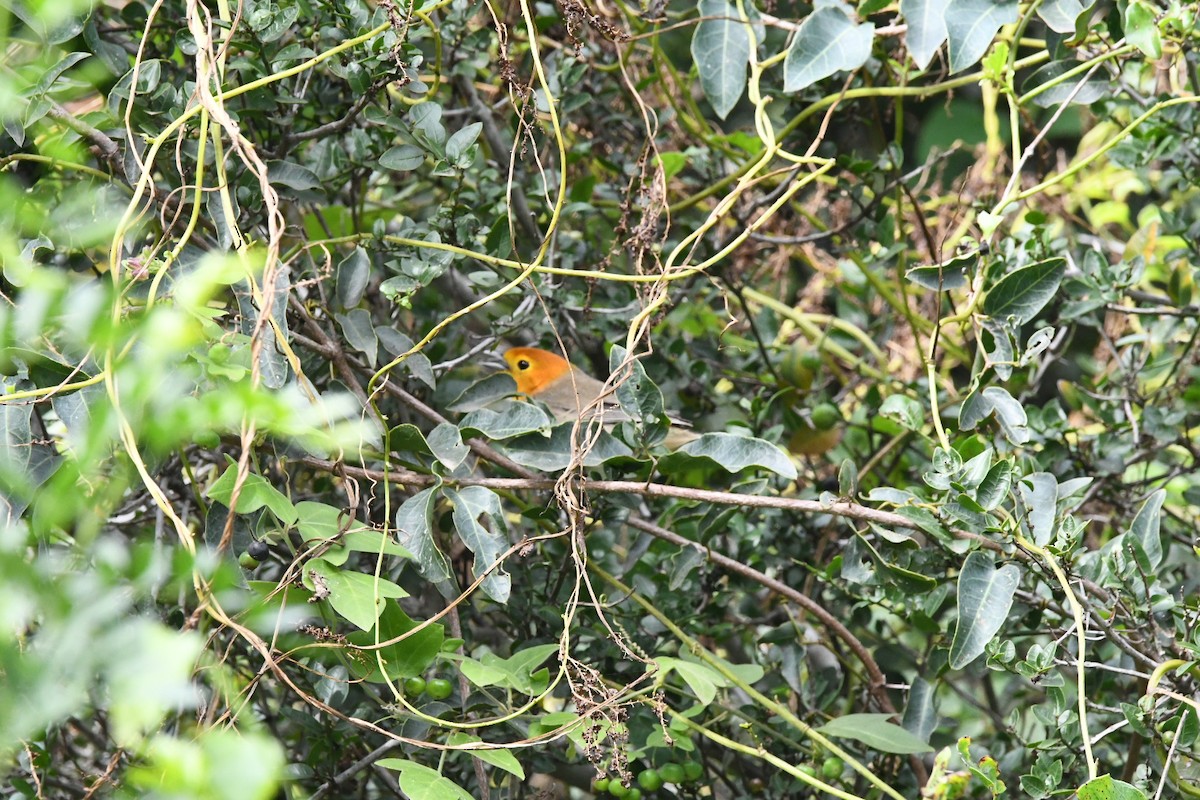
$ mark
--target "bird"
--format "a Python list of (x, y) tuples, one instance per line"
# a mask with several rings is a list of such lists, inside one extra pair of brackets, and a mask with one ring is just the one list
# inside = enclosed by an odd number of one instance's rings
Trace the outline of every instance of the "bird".
[[(591, 413), (601, 417), (607, 426), (633, 419), (615, 403), (609, 400), (614, 390), (557, 354), (540, 348), (516, 347), (504, 351), (503, 357), (508, 366), (508, 372), (516, 383), (518, 392), (542, 402), (555, 416), (560, 423), (579, 419), (591, 409)], [(698, 438), (698, 434), (687, 429), (688, 422), (671, 417), (672, 424), (664, 441), (666, 448), (674, 450)]]

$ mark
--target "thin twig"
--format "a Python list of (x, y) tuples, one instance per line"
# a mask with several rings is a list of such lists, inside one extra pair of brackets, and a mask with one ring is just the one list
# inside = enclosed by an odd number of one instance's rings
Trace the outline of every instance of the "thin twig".
[[(635, 494), (650, 497), (668, 497), (699, 502), (754, 508), (772, 508), (808, 513), (829, 514), (895, 528), (918, 529), (918, 524), (901, 515), (867, 507), (848, 501), (840, 501), (827, 505), (817, 501), (767, 495), (755, 495), (635, 481), (599, 480), (580, 477), (575, 484), (581, 489), (604, 494)], [(558, 479), (543, 477), (499, 478), (457, 478), (429, 475), (401, 469), (393, 469), (388, 472), (352, 466), (313, 457), (300, 458), (303, 463), (325, 470), (344, 469), (347, 474), (374, 480), (389, 480), (396, 483), (418, 486), (442, 485), (453, 486), (478, 486), (501, 491), (532, 490), (549, 490), (555, 488)]]

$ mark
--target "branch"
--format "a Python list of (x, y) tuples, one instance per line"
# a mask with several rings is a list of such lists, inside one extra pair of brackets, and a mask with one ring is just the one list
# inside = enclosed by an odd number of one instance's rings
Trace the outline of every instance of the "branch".
[[(581, 489), (603, 493), (629, 493), (647, 496), (664, 496), (730, 505), (757, 507), (773, 507), (824, 513), (839, 513), (843, 516), (867, 519), (901, 527), (912, 527), (912, 522), (900, 516), (848, 503), (838, 503), (831, 509), (813, 501), (758, 496), (629, 481), (604, 481), (583, 479), (579, 483)], [(801, 592), (763, 573), (709, 548), (705, 548), (708, 559), (724, 568), (748, 578), (797, 604), (815, 616), (843, 641), (863, 664), (869, 676), (868, 689), (880, 708), (890, 713), (897, 713), (884, 688), (886, 679), (867, 648), (831, 612)], [(396, 470), (386, 473), (313, 457), (303, 457), (298, 461), (312, 467), (378, 481), (386, 480), (407, 485), (481, 486), (501, 490), (552, 490), (557, 480), (548, 478), (454, 478), (426, 475), (406, 470)], [(680, 546), (699, 546), (692, 541), (646, 520), (630, 517), (625, 524)]]
[(319, 800), (332, 790), (344, 783), (362, 770), (372, 765), (378, 760), (389, 752), (404, 744), (403, 740), (393, 739), (381, 745), (321, 785), (315, 793), (311, 795), (310, 800)]
[(116, 142), (106, 134), (70, 113), (66, 108), (55, 102), (46, 98), (50, 105), (47, 115), (65, 125), (92, 143), (106, 160), (113, 163), (115, 167), (120, 167), (119, 158), (120, 149)]
[[(579, 478), (578, 485), (583, 490), (606, 494), (635, 494), (650, 497), (668, 497), (699, 502), (754, 508), (773, 508), (808, 513), (828, 514), (898, 528), (919, 530), (916, 523), (902, 515), (867, 507), (848, 501), (841, 501), (828, 505), (816, 501), (774, 496), (753, 495), (676, 486), (670, 484)], [(478, 486), (503, 491), (526, 490), (552, 490), (559, 481), (554, 478), (531, 477), (513, 478), (456, 478), (424, 474), (406, 470), (381, 471), (345, 465), (332, 461), (305, 456), (300, 461), (313, 467), (329, 471), (344, 469), (346, 473), (373, 480), (386, 480), (407, 485), (428, 486), (436, 484), (451, 486)], [(409, 395), (413, 402), (423, 406)]]
[[(869, 677), (868, 690), (880, 708), (890, 713), (897, 713), (885, 690), (886, 679), (868, 650), (857, 637), (830, 612), (803, 593), (736, 560), (713, 550), (709, 547), (703, 547), (708, 559), (718, 565), (749, 579), (794, 602), (822, 621), (832, 632), (846, 644), (866, 668)], [(631, 518), (626, 522), (631, 526), (679, 546), (701, 547), (697, 543), (662, 527), (640, 519)]]

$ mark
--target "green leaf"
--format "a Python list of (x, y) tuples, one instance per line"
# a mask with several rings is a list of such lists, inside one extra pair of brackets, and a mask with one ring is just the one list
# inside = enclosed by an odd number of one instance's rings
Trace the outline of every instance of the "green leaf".
[[(485, 487), (471, 486), (458, 490), (444, 489), (444, 495), (453, 505), (453, 521), (457, 532), (463, 542), (474, 554), (473, 572), (476, 577), (481, 576), (496, 563), (509, 546), (503, 508), (497, 495)], [(501, 569), (497, 568), (488, 573), (481, 584), (482, 590), (494, 601), (502, 604), (507, 602), (511, 589), (511, 577)], [(481, 517), (488, 525), (481, 524)]]
[[(1090, 476), (1075, 478), (1064, 481), (1058, 485), (1057, 495), (1057, 499), (1060, 503), (1073, 497), (1081, 493), (1094, 482), (1095, 478)], [(1079, 505), (1077, 503), (1064, 505), (1064, 510), (1072, 510)]]
[(1166, 490), (1160, 489), (1154, 492), (1145, 500), (1131, 524), (1130, 532), (1140, 543), (1149, 563), (1150, 569), (1156, 569), (1162, 560), (1163, 554), (1162, 542), (1160, 536), (1161, 511), (1166, 497)]
[(749, 30), (740, 20), (736, 8), (723, 0), (699, 0), (698, 9), (702, 20), (697, 24), (691, 44), (692, 59), (697, 66), (701, 87), (718, 117), (724, 120), (745, 91), (751, 47)]
[(947, 291), (966, 287), (968, 283), (967, 272), (968, 267), (975, 265), (978, 260), (978, 255), (971, 255), (957, 258), (943, 264), (933, 265), (923, 265), (911, 268), (905, 274), (907, 279), (918, 285), (933, 291)]
[(784, 91), (790, 93), (799, 91), (839, 71), (850, 71), (861, 67), (870, 56), (875, 25), (868, 23), (858, 24), (838, 7), (826, 6), (815, 11), (802, 22), (788, 50), (784, 64)]
[(369, 281), (371, 269), (370, 257), (362, 247), (356, 247), (338, 264), (336, 279), (336, 297), (339, 305), (344, 309), (353, 308), (361, 302)]
[(877, 569), (881, 572), (893, 583), (909, 594), (920, 594), (933, 590), (937, 585), (937, 581), (933, 578), (912, 570), (907, 569), (888, 561), (865, 537), (859, 536), (852, 541), (856, 546), (856, 552), (866, 554), (874, 563)]
[(389, 432), (388, 443), (392, 452), (409, 456), (406, 460), (411, 464), (420, 463), (420, 459), (412, 458), (412, 456), (423, 455), (433, 455), (433, 451), (423, 433), (414, 425), (406, 423), (397, 426)]
[(947, 30), (945, 16), (949, 0), (901, 0), (900, 10), (908, 26), (905, 36), (910, 56), (917, 67), (922, 70), (926, 69), (939, 48), (947, 37)]
[(384, 758), (374, 763), (381, 767), (399, 772), (399, 786), (404, 795), (410, 800), (472, 800), (471, 795), (451, 780), (441, 775), (438, 771), (412, 761), (395, 758)]
[(705, 459), (715, 463), (728, 472), (735, 473), (752, 466), (758, 466), (772, 471), (789, 480), (794, 480), (798, 474), (789, 456), (773, 444), (761, 439), (728, 433), (707, 433), (661, 459), (659, 465), (667, 473), (684, 467), (689, 460)]
[[(297, 520), (297, 512), (290, 500), (259, 475), (249, 473), (243, 483), (239, 494), (235, 511), (240, 514), (249, 514), (266, 506), (281, 522), (291, 525)], [(219, 479), (210, 486), (207, 496), (229, 507), (237, 474), (237, 464), (226, 455), (229, 466)]]
[(449, 470), (454, 470), (463, 462), (470, 453), (470, 448), (463, 442), (459, 428), (451, 423), (440, 423), (430, 433), (426, 440), (434, 456)]
[(46, 93), (62, 75), (66, 71), (81, 61), (89, 58), (92, 54), (88, 52), (73, 52), (65, 55), (52, 67), (46, 70), (39, 78), (38, 83), (27, 93), (31, 98)]
[(1084, 12), (1084, 4), (1079, 0), (1045, 0), (1037, 8), (1038, 14), (1051, 30), (1063, 34), (1072, 34), (1075, 30), (1075, 22)]
[(1012, 271), (988, 291), (982, 306), (984, 313), (998, 320), (1013, 318), (1019, 326), (1033, 320), (1045, 305), (1055, 296), (1065, 273), (1066, 261), (1062, 258), (1052, 258)]
[(379, 162), (383, 168), (395, 171), (410, 171), (416, 169), (424, 163), (426, 156), (426, 152), (420, 148), (413, 145), (406, 144), (393, 147), (388, 150), (380, 157)]
[(471, 384), (456, 398), (448, 406), (449, 410), (462, 413), (472, 412), (486, 407), (502, 399), (512, 397), (517, 391), (516, 384), (512, 376), (505, 372), (500, 372), (488, 376)]
[[(466, 751), (470, 755), (507, 772), (523, 781), (526, 777), (525, 773), (518, 760), (509, 749), (501, 749), (479, 748)], [(472, 743), (482, 742), (482, 738), (461, 732), (454, 732), (449, 736), (448, 745), (457, 746)]]
[(1103, 775), (1089, 781), (1079, 788), (1077, 795), (1080, 800), (1147, 800), (1146, 794), (1132, 785), (1114, 778), (1110, 775)]
[(430, 360), (423, 352), (411, 352), (414, 344), (411, 338), (391, 327), (382, 326), (375, 328), (375, 334), (383, 347), (393, 358), (405, 353), (410, 353), (402, 364), (413, 376), (432, 389), (437, 388)]
[(351, 570), (340, 570), (325, 560), (313, 559), (305, 564), (303, 575), (304, 584), (319, 596), (322, 588), (328, 591), (327, 599), (333, 608), (344, 618), (364, 631), (373, 628), (385, 604), (384, 598), (405, 598), (409, 594), (391, 581)]
[(372, 530), (360, 522), (343, 531), (342, 526), (350, 523), (349, 517), (343, 517), (341, 510), (326, 504), (306, 500), (296, 504), (296, 524), (307, 548), (317, 548), (324, 543), (329, 546), (319, 557), (335, 566), (344, 565), (352, 552), (392, 555), (399, 558), (414, 558), (412, 554), (378, 530)]
[(511, 399), (497, 402), (492, 407), (479, 409), (466, 415), (460, 422), (460, 428), (474, 430), (486, 437), (495, 440), (507, 439), (527, 433), (549, 431), (554, 421), (535, 403)]
[(414, 137), (437, 155), (444, 155), (444, 145), (446, 141), (445, 129), (441, 121), (443, 110), (441, 106), (434, 102), (422, 102), (408, 109), (407, 120)]
[(1015, 338), (1017, 323), (1011, 319), (1002, 320), (984, 317), (982, 327), (992, 338), (992, 347), (988, 350), (985, 346), (985, 363), (994, 369), (997, 377), (1002, 381), (1007, 381), (1012, 373), (1015, 355)]
[[(622, 410), (630, 417), (653, 429), (660, 436), (665, 435), (668, 425), (662, 394), (657, 386), (648, 376), (640, 360), (634, 360), (624, 368), (628, 371), (620, 377), (615, 393)], [(615, 345), (610, 352), (610, 371), (615, 375), (622, 369), (626, 359), (626, 349)]]
[(1132, 0), (1126, 7), (1124, 15), (1124, 29), (1127, 40), (1136, 47), (1149, 59), (1156, 60), (1162, 57), (1162, 42), (1156, 19), (1156, 11), (1150, 6), (1141, 0)]
[(1057, 508), (1057, 479), (1052, 473), (1036, 472), (1022, 478), (1019, 488), (1026, 511), (1025, 521), (1029, 528), (1032, 540), (1039, 546), (1044, 546), (1053, 540), (1055, 531), (1055, 523)]
[(820, 727), (816, 730), (829, 737), (853, 739), (881, 752), (904, 755), (928, 752), (932, 752), (933, 748), (906, 729), (889, 721), (890, 714), (878, 713), (855, 713), (839, 717)]
[[(539, 433), (521, 436), (495, 445), (498, 450), (521, 465), (547, 472), (555, 472), (566, 468), (572, 461), (572, 430), (575, 423), (564, 423), (553, 428), (549, 437)], [(583, 460), (583, 466), (594, 467), (612, 459), (633, 457), (632, 450), (607, 432), (602, 432)]]
[(336, 318), (348, 343), (356, 350), (364, 355), (372, 367), (376, 366), (378, 351), (378, 340), (370, 313), (366, 309), (354, 308), (344, 314), (335, 314)]
[[(1084, 77), (1077, 75), (1050, 86), (1033, 97), (1032, 101), (1041, 107), (1055, 107), (1067, 102), (1079, 105), (1089, 105), (1104, 97), (1109, 90), (1109, 84), (1106, 79), (1094, 77), (1087, 79), (1081, 88), (1078, 84)], [(1055, 61), (1038, 68), (1021, 82), (1021, 93), (1027, 93), (1052, 82), (1077, 65), (1062, 61)]]
[(478, 660), (467, 657), (461, 659), (459, 667), (464, 677), (472, 684), (478, 687), (498, 686), (507, 685), (512, 676), (499, 657), (490, 654), (486, 654)]
[(923, 405), (914, 398), (900, 394), (892, 394), (885, 399), (879, 410), (880, 415), (895, 422), (905, 429), (912, 431), (918, 431), (923, 425)]
[(131, 54), (117, 44), (102, 38), (97, 28), (97, 14), (92, 14), (88, 18), (83, 30), (83, 38), (89, 49), (100, 61), (114, 78), (122, 75), (129, 69)]
[(1007, 497), (1011, 487), (1013, 467), (1012, 462), (1008, 460), (1002, 460), (993, 465), (977, 489), (975, 499), (985, 511), (991, 511), (998, 507)]
[(677, 672), (693, 692), (704, 707), (710, 704), (715, 700), (718, 687), (726, 687), (730, 684), (725, 677), (706, 665), (665, 656), (661, 656), (653, 660), (664, 671), (664, 675), (672, 671)]
[(432, 514), (437, 489), (429, 488), (418, 493), (404, 502), (397, 511), (396, 518), (397, 541), (413, 555), (422, 577), (438, 586), (446, 594), (453, 594), (449, 562), (436, 544), (433, 537)]
[(472, 122), (457, 131), (446, 141), (446, 156), (448, 160), (456, 161), (475, 143), (482, 129), (482, 122)]
[(501, 686), (530, 695), (535, 693), (532, 675), (549, 657), (558, 652), (559, 646), (555, 644), (546, 644), (525, 648), (506, 660), (490, 653), (483, 654), (478, 660), (467, 658), (462, 659), (460, 666), (465, 677), (473, 684), (480, 687)]
[(303, 501), (295, 506), (297, 516), (296, 525), (303, 539), (305, 546), (312, 547), (324, 542), (336, 544), (342, 534), (341, 526), (348, 521), (342, 517), (341, 510), (328, 504), (311, 501)]
[[(710, 657), (720, 662), (720, 664), (738, 680), (748, 684), (754, 684), (763, 678), (765, 671), (763, 667), (754, 663), (747, 663), (735, 664), (710, 653)], [(700, 661), (698, 656), (693, 656), (689, 653), (683, 652), (684, 660), (693, 663), (708, 666)]]
[(1018, 401), (1003, 387), (990, 386), (983, 389), (981, 394), (983, 403), (990, 413), (994, 413), (1005, 435), (1013, 444), (1018, 445), (1028, 442), (1031, 436), (1028, 426), (1028, 418), (1023, 405)]
[(406, 549), (393, 541), (383, 532), (360, 527), (349, 531), (343, 535), (340, 545), (330, 549), (321, 555), (321, 559), (337, 566), (344, 564), (351, 552), (361, 552), (378, 556), (380, 554), (408, 559), (414, 558)]
[(977, 63), (987, 50), (1001, 26), (1017, 22), (1018, 2), (1002, 3), (991, 0), (949, 0), (944, 16), (949, 43), (949, 64), (952, 75)]
[[(347, 640), (362, 650), (352, 650), (346, 664), (356, 677), (378, 683), (385, 682), (378, 668), (381, 661), (388, 677), (393, 681), (421, 675), (438, 658), (444, 639), (444, 627), (439, 624), (430, 624), (416, 631), (418, 624), (405, 613), (396, 602), (384, 602), (377, 623), (378, 631), (356, 631), (347, 635)], [(379, 642), (390, 642), (380, 647), (376, 647), (377, 636)]]
[(859, 476), (856, 464), (852, 459), (847, 458), (843, 460), (839, 468), (838, 477), (838, 482), (839, 494), (843, 497), (852, 497), (857, 494), (859, 485)]
[(920, 741), (927, 742), (937, 728), (937, 711), (934, 685), (919, 674), (912, 680), (903, 716), (903, 727), (915, 736)]
[(958, 618), (949, 654), (949, 665), (955, 670), (963, 669), (982, 654), (988, 644), (1004, 624), (1020, 579), (1020, 572), (1014, 564), (1008, 564), (996, 569), (992, 554), (974, 550), (965, 560), (958, 581)]
[(269, 177), (272, 184), (278, 184), (297, 191), (306, 191), (320, 188), (322, 184), (321, 180), (311, 169), (291, 162), (277, 160), (268, 162)]

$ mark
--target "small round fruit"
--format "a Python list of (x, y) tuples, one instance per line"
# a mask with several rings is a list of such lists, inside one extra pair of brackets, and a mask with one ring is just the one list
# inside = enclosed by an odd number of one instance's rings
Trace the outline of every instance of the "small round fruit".
[(613, 779), (608, 786), (608, 793), (612, 796), (618, 798), (627, 798), (631, 790), (631, 789), (620, 782), (619, 780)]
[(593, 789), (594, 793), (598, 794), (606, 792), (610, 785), (610, 779), (606, 777), (596, 779), (593, 783)]
[(664, 779), (658, 770), (651, 768), (643, 770), (638, 774), (637, 779), (639, 787), (647, 791), (656, 791), (664, 786)]
[(799, 771), (808, 777), (817, 778), (817, 770), (812, 766), (807, 764), (803, 764), (798, 767)]
[(624, 800), (641, 800), (642, 796), (642, 793), (640, 789), (636, 787), (629, 788), (629, 790)]
[(703, 767), (699, 762), (693, 761), (686, 761), (683, 766), (686, 781), (696, 781), (700, 779), (703, 773)]
[(790, 385), (801, 393), (805, 393), (811, 390), (814, 381), (815, 375), (821, 364), (820, 352), (803, 340), (799, 340), (789, 349), (780, 366), (780, 376)]
[(258, 561), (263, 561), (269, 556), (270, 550), (269, 545), (264, 540), (253, 540), (247, 547), (246, 552)]
[(662, 765), (658, 768), (659, 773), (665, 783), (676, 784), (683, 783), (686, 777), (685, 769), (683, 765), (675, 762), (669, 762)]
[(826, 780), (833, 780), (840, 777), (844, 769), (844, 763), (841, 758), (834, 756), (830, 756), (822, 762), (821, 773), (822, 777)]
[(255, 569), (259, 565), (260, 561), (252, 555), (249, 551), (245, 551), (239, 556), (238, 561), (239, 565), (243, 568), (249, 570)]
[(453, 686), (449, 680), (443, 679), (432, 679), (428, 681), (426, 691), (430, 698), (436, 700), (443, 700), (451, 696), (453, 692)]
[(427, 683), (425, 679), (420, 677), (413, 677), (407, 679), (404, 683), (404, 690), (406, 695), (411, 696), (417, 696), (427, 691)]
[(829, 403), (822, 403), (813, 408), (811, 415), (811, 419), (813, 427), (821, 431), (827, 431), (834, 427), (841, 419), (841, 413), (835, 404)]

